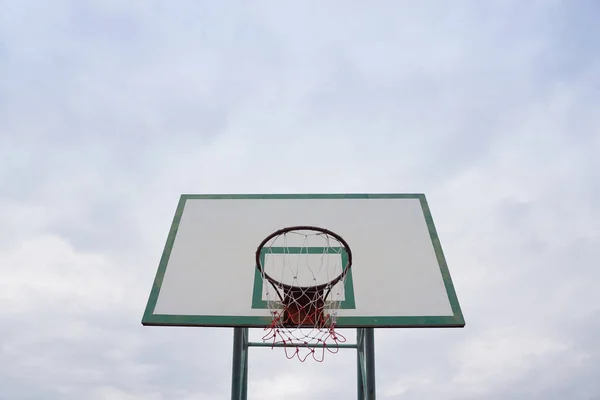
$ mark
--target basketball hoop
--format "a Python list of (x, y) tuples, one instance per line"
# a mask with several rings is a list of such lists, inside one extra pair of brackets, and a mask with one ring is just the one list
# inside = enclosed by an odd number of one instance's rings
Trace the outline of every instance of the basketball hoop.
[(344, 297), (344, 283), (348, 272), (352, 264), (352, 255), (349, 245), (341, 236), (327, 229), (311, 226), (293, 226), (278, 230), (267, 237), (261, 242), (256, 251), (256, 266), (262, 277), (264, 294), (268, 308), (273, 318), (271, 325), (267, 329), (262, 341), (271, 341), (273, 345), (283, 345), (288, 358), (297, 358), (304, 362), (311, 355), (317, 361), (323, 361), (326, 350), (335, 354), (339, 349), (338, 345), (346, 340), (343, 336), (335, 331), (337, 315)]

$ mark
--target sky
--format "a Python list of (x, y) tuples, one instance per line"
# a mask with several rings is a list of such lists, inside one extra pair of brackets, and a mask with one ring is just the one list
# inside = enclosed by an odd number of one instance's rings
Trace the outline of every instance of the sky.
[[(426, 193), (467, 324), (464, 329), (376, 330), (377, 396), (382, 399), (519, 400), (600, 400), (600, 294), (597, 290), (600, 250), (600, 112), (600, 4), (594, 0), (470, 1), (258, 1), (252, 2), (71, 0), (0, 0), (0, 357), (0, 399), (81, 399), (100, 400), (225, 399), (231, 394), (232, 329), (143, 327), (141, 319), (180, 193)], [(356, 353), (347, 349), (319, 364), (288, 361), (280, 350), (250, 349), (249, 399), (355, 399)]]

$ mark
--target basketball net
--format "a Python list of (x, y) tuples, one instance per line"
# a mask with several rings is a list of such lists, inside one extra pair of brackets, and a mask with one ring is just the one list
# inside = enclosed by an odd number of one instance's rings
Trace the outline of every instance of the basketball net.
[(265, 329), (264, 342), (269, 342), (273, 345), (283, 345), (287, 359), (297, 358), (303, 362), (310, 357), (319, 362), (323, 362), (326, 352), (337, 353), (339, 344), (346, 341), (345, 337), (336, 331), (336, 322), (339, 310), (344, 298), (344, 286), (348, 270), (351, 264), (351, 254), (347, 244), (341, 237), (327, 230), (313, 227), (291, 227), (276, 232), (266, 239), (257, 251), (257, 260), (263, 281), (263, 298), (273, 318), (271, 325)]

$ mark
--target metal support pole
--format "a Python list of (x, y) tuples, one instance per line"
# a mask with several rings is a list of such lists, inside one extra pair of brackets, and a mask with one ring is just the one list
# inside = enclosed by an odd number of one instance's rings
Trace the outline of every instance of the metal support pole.
[(357, 350), (357, 400), (365, 400), (365, 389), (364, 385), (365, 379), (364, 356), (364, 332), (362, 328), (357, 328), (356, 330), (357, 334), (356, 338)]
[(241, 400), (247, 400), (248, 375), (248, 359), (249, 353), (248, 349), (249, 337), (249, 328), (243, 328), (243, 358), (244, 362), (243, 369), (243, 376), (241, 394)]
[(366, 381), (366, 399), (371, 400), (376, 400), (375, 381), (375, 359), (374, 336), (374, 328), (364, 328), (364, 335), (365, 357)]
[(243, 358), (244, 336), (244, 328), (234, 328), (233, 341), (233, 351), (232, 374), (232, 383), (231, 400), (241, 400), (242, 392), (243, 370), (244, 362)]

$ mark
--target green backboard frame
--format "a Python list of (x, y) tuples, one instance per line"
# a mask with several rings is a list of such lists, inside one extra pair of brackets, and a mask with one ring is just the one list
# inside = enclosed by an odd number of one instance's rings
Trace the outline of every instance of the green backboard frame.
[[(421, 205), (431, 240), (435, 253), (453, 315), (445, 316), (432, 315), (420, 316), (372, 316), (366, 317), (340, 316), (337, 320), (337, 328), (349, 328), (374, 327), (378, 328), (441, 327), (465, 327), (465, 322), (440, 242), (426, 198), (424, 194), (183, 194), (180, 198), (179, 202), (154, 281), (142, 320), (142, 325), (155, 326), (207, 326), (238, 327), (268, 327), (272, 320), (269, 316), (221, 315), (171, 315), (155, 314), (154, 312), (179, 225), (187, 201), (201, 199), (358, 199), (418, 199)], [(249, 261), (248, 268), (253, 268), (253, 262)], [(250, 286), (256, 282), (249, 282)], [(253, 260), (251, 255), (248, 260)], [(248, 299), (250, 304), (253, 299)]]

